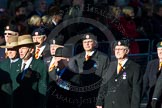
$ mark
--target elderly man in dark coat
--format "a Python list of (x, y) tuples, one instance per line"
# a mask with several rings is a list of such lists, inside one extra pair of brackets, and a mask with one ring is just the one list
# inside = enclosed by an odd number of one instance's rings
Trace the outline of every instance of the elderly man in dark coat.
[(79, 103), (77, 107), (80, 108), (95, 108), (96, 100), (98, 92), (103, 75), (104, 76), (109, 65), (110, 60), (108, 56), (105, 54), (97, 50), (97, 37), (95, 36), (91, 33), (85, 33), (82, 38), (82, 43), (84, 51), (84, 52), (81, 53), (73, 57), (72, 60), (78, 67), (78, 72), (76, 76), (75, 77), (75, 81), (78, 88), (78, 90), (77, 90)]
[(157, 45), (157, 48), (158, 58), (155, 59), (148, 62), (145, 73), (143, 79), (143, 98), (144, 96), (147, 100), (147, 107), (145, 108), (152, 108), (151, 105), (152, 98), (154, 91), (157, 80), (161, 72), (161, 68), (160, 68), (162, 60), (162, 52), (161, 47), (162, 49), (162, 44), (160, 41)]
[[(150, 105), (150, 107), (149, 108), (162, 108), (162, 73), (161, 75), (162, 67), (162, 41), (160, 42), (158, 42), (157, 47), (157, 49), (158, 59), (153, 60), (150, 66), (150, 70), (152, 70), (152, 73), (148, 73), (148, 75), (150, 75), (149, 77), (151, 81), (149, 81), (151, 86), (151, 84), (153, 85), (152, 88), (153, 89), (152, 92), (150, 87), (151, 95), (150, 97), (149, 95), (149, 100), (150, 100), (148, 104)], [(152, 103), (152, 107), (151, 107), (150, 103)]]
[(99, 93), (97, 101), (97, 108), (138, 108), (140, 107), (141, 93), (142, 76), (140, 71), (140, 67), (139, 65), (128, 58), (129, 48), (128, 43), (126, 40), (123, 40), (115, 42), (115, 49), (114, 47), (115, 52), (115, 56), (117, 60), (111, 62), (103, 81)]
[[(64, 108), (66, 107), (71, 108), (75, 108), (76, 103), (74, 103), (74, 97), (76, 97), (75, 92), (71, 91), (72, 86), (73, 88), (73, 84), (75, 81), (74, 82), (73, 77), (75, 77), (75, 73), (68, 64), (71, 56), (71, 48), (67, 46), (69, 45), (65, 45), (57, 48), (54, 57), (55, 55), (55, 59), (54, 61), (52, 64), (54, 64), (54, 68), (52, 65), (49, 66), (49, 70), (48, 72), (50, 79), (50, 81), (48, 87), (48, 95), (47, 108), (54, 108), (52, 107), (60, 108)], [(60, 98), (61, 97), (63, 98)]]

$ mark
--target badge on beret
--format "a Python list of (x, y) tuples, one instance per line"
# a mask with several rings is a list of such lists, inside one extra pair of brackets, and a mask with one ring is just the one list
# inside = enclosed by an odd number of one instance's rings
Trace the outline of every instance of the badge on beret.
[(91, 37), (88, 35), (86, 35), (86, 39), (89, 39)]
[(162, 42), (160, 42), (161, 47), (162, 46)]
[(121, 45), (121, 43), (122, 42), (118, 41), (118, 45)]
[(38, 36), (39, 33), (37, 32), (35, 32), (35, 36)]
[(54, 39), (52, 43), (55, 44), (56, 42)]
[(11, 28), (8, 26), (6, 26), (6, 29), (9, 30)]

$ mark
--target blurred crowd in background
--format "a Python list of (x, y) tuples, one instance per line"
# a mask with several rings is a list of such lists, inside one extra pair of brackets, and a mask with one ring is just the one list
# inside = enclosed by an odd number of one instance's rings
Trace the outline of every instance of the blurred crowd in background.
[[(31, 34), (37, 28), (41, 27), (46, 30), (46, 35), (48, 36), (54, 28), (62, 22), (67, 20), (71, 18), (82, 17), (86, 18), (90, 18), (103, 24), (112, 32), (113, 37), (117, 40), (121, 39), (126, 38), (132, 41), (131, 44), (131, 49), (134, 49), (130, 53), (134, 54), (142, 52), (144, 49), (143, 45), (140, 46), (138, 43), (133, 41), (135, 39), (145, 39), (156, 40), (161, 38), (162, 32), (161, 30), (162, 26), (162, 1), (158, 0), (0, 0), (0, 33), (1, 39), (0, 43), (4, 45), (4, 28), (9, 24), (13, 24), (18, 27), (18, 31), (20, 35), (25, 34)], [(64, 42), (66, 42), (69, 38), (85, 32), (91, 32), (97, 36), (99, 41), (108, 41), (108, 38), (96, 27), (90, 24), (83, 23), (79, 22), (74, 24), (69, 25), (62, 30), (59, 34), (52, 34), (55, 38), (55, 35), (60, 35), (64, 37)]]

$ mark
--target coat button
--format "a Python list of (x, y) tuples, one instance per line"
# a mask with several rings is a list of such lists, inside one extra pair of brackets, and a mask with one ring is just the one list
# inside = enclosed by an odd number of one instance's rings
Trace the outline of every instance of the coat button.
[(113, 92), (116, 92), (116, 90), (113, 90)]
[(119, 80), (115, 79), (115, 83), (116, 82)]
[(112, 101), (112, 104), (115, 104), (115, 101)]

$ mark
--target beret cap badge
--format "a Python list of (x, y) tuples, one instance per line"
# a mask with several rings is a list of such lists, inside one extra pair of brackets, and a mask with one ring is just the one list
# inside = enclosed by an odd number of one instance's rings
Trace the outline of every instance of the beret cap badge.
[(53, 40), (53, 44), (57, 43), (55, 42), (57, 41)]
[(86, 35), (86, 39), (89, 39), (91, 37), (88, 35)]
[(6, 29), (9, 30), (11, 28), (8, 26), (6, 26)]
[(35, 32), (35, 36), (38, 36), (39, 33), (37, 32)]
[(119, 40), (118, 43), (119, 47), (121, 44), (121, 42)]
[(156, 46), (158, 47), (156, 48), (162, 48), (162, 41), (161, 41), (159, 42), (158, 42)]

